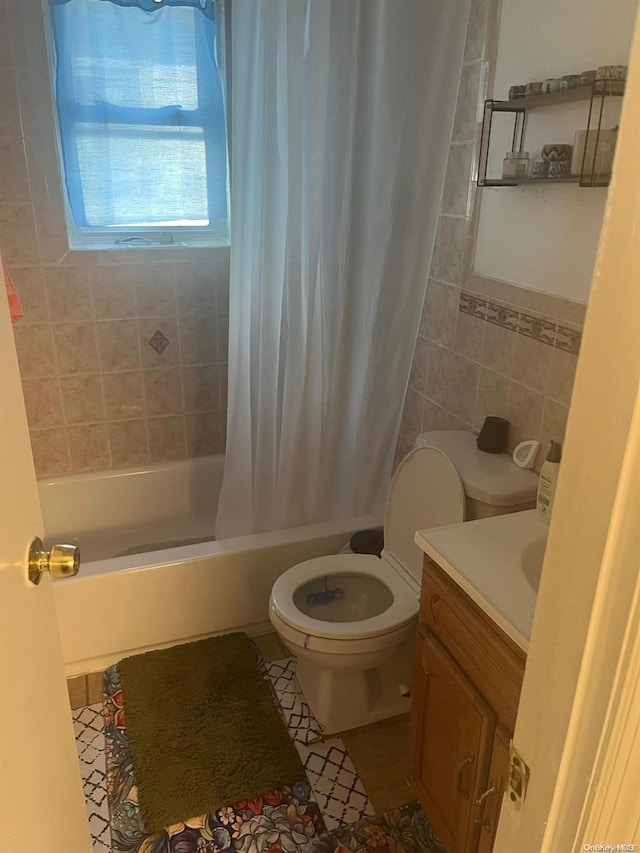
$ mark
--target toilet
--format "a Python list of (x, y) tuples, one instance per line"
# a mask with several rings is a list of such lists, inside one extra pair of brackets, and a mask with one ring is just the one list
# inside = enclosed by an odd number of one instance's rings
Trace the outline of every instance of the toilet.
[(290, 568), (275, 581), (270, 598), (270, 621), (284, 644), (298, 659), (296, 677), (308, 703), (326, 735), (352, 729), (409, 711), (423, 556), (413, 537), (417, 530), (529, 509), (535, 505), (537, 476), (531, 471), (518, 468), (507, 454), (489, 454), (478, 450), (474, 433), (465, 431), (437, 431), (420, 434), (413, 449), (399, 465), (389, 486), (384, 519), (384, 549), (379, 559), (376, 555), (345, 553), (309, 559)]

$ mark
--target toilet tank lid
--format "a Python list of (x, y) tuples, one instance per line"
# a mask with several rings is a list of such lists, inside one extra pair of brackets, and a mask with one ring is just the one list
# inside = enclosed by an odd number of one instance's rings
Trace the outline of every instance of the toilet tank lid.
[(422, 432), (415, 441), (415, 447), (429, 446), (437, 448), (446, 454), (456, 466), (468, 497), (489, 505), (503, 507), (514, 506), (535, 501), (537, 491), (538, 477), (533, 471), (519, 468), (513, 461), (511, 456), (505, 453), (491, 454), (477, 449), (476, 437), (471, 431), (457, 430)]

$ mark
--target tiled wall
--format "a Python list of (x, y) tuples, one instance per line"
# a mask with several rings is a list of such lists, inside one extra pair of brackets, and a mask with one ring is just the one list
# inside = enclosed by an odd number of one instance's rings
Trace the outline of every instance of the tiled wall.
[(550, 438), (564, 435), (579, 346), (584, 306), (503, 283), (470, 275), (462, 287), (432, 279), (428, 283), (423, 320), (416, 347), (402, 421), (399, 453), (406, 454), (419, 432), (432, 429), (479, 429), (487, 415), (506, 417), (511, 422), (510, 443), (511, 450), (520, 440), (534, 438), (543, 442), (536, 466), (540, 466)]
[(67, 678), (67, 687), (71, 709), (76, 709), (81, 708), (87, 705), (93, 705), (101, 703), (103, 698), (103, 685), (104, 671), (96, 671), (81, 675)]
[(522, 439), (537, 439), (543, 442), (535, 466), (540, 468), (549, 438), (564, 435), (585, 310), (584, 305), (510, 284), (474, 275), (471, 270), (475, 236), (477, 196), (472, 180), (477, 151), (479, 106), (485, 97), (482, 79), (489, 80), (496, 40), (498, 15), (498, 0), (473, 0), (438, 230), (420, 328), (402, 418), (396, 461), (406, 454), (421, 431), (436, 429), (470, 429), (478, 431), (486, 415), (504, 416), (511, 422), (510, 441), (511, 449)]
[(226, 423), (226, 377), (228, 319), (228, 249), (125, 249), (100, 252), (68, 251), (57, 159), (41, 4), (38, 0), (0, 0), (0, 248), (25, 309), (25, 318), (14, 328), (37, 472), (46, 475), (115, 468), (223, 451)]

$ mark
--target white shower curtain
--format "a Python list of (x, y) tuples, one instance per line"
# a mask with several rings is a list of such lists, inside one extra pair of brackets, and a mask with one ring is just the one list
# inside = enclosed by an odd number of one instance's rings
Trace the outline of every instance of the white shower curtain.
[(229, 391), (226, 463), (216, 526), (217, 538), (301, 525), (378, 511), (383, 507), (434, 241), (470, 0), (233, 0), (231, 15), (231, 167), (231, 236)]

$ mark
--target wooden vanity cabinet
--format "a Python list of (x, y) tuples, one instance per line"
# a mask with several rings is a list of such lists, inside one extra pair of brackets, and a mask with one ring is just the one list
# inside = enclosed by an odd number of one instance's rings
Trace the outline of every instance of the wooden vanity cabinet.
[(420, 629), (418, 643), (419, 660), (414, 686), (412, 711), (415, 723), (412, 777), (412, 785), (448, 851), (475, 849), (479, 827), (474, 821), (474, 802), (480, 795), (487, 775), (495, 727), (495, 714), (433, 634)]
[(425, 557), (412, 707), (410, 781), (428, 816), (449, 853), (491, 853), (502, 795), (506, 784), (509, 761), (509, 741), (513, 731), (526, 658), (524, 654), (436, 564)]
[(480, 824), (479, 842), (477, 848), (478, 853), (491, 853), (493, 847), (503, 795), (507, 786), (509, 767), (509, 746), (510, 736), (503, 728), (498, 727), (495, 734), (489, 771), (487, 785), (484, 791), (476, 801), (477, 812), (476, 817)]

